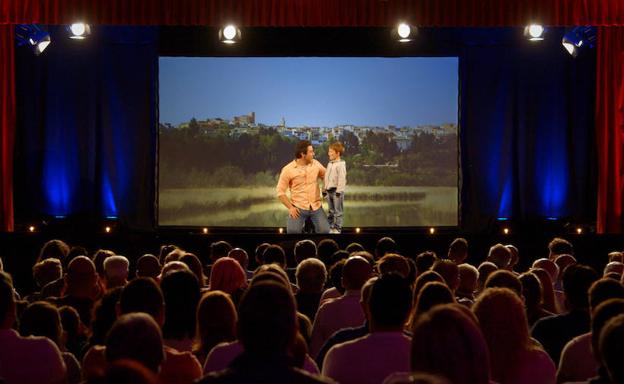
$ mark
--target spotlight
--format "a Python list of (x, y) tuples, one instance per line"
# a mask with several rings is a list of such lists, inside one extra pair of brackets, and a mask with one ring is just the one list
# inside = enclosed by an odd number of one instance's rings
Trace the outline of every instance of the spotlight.
[(28, 231), (31, 232), (31, 233), (36, 231), (36, 227), (31, 225), (31, 226), (28, 227)]
[(208, 234), (209, 230), (208, 232), (208, 228), (203, 228), (202, 230), (203, 234)]
[(357, 227), (356, 229), (355, 227), (355, 233), (358, 234), (361, 232), (361, 228)]
[(503, 227), (503, 232), (506, 236), (507, 235), (510, 233), (510, 229), (506, 227), (504, 229)]
[(280, 234), (283, 234), (284, 230), (284, 229), (280, 227), (278, 230), (279, 235)]
[(577, 57), (582, 47), (586, 47), (593, 48), (596, 42), (596, 29), (593, 27), (583, 27), (576, 27), (567, 32), (562, 39), (562, 44), (564, 48), (568, 51), (568, 53), (574, 57)]
[(430, 227), (429, 229), (429, 233), (433, 235), (434, 233), (435, 235), (436, 229), (434, 227)]
[(230, 24), (219, 30), (219, 40), (226, 44), (233, 44), (241, 40), (241, 30), (234, 25)]
[(526, 38), (527, 37), (529, 41), (540, 41), (544, 40), (544, 37), (545, 29), (542, 25), (538, 24), (531, 24), (527, 26), (526, 26), (524, 30), (524, 34)]
[(577, 227), (576, 229), (576, 233), (580, 235), (581, 233), (582, 235), (583, 231), (582, 227)]
[(398, 41), (402, 43), (408, 42), (412, 41), (417, 33), (417, 27), (411, 26), (404, 22), (402, 22), (397, 25), (397, 27), (392, 30), (392, 36)]
[(104, 232), (107, 233), (111, 233), (112, 229), (110, 226), (105, 226), (104, 228)]
[(47, 47), (51, 42), (50, 34), (41, 27), (37, 25), (20, 25), (16, 27), (16, 38), (19, 46), (27, 45), (31, 47), (36, 55), (40, 55)]
[(90, 28), (89, 24), (86, 24), (81, 22), (77, 22), (72, 24), (67, 27), (67, 29), (69, 33), (69, 37), (72, 39), (82, 40), (89, 36), (91, 31)]

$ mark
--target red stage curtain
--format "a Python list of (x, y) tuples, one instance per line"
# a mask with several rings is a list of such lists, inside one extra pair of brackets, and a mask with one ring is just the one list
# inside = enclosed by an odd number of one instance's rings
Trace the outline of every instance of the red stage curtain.
[(13, 231), (13, 152), (15, 125), (15, 103), (14, 48), (14, 26), (10, 25), (0, 25), (0, 138), (0, 231)]
[(624, 27), (599, 28), (597, 51), (596, 118), (596, 131), (598, 159), (598, 194), (597, 229), (599, 233), (621, 233), (624, 228), (622, 209), (624, 202)]
[(279, 27), (294, 26), (317, 27), (330, 26), (339, 27), (388, 26), (404, 19), (421, 26), (486, 27), (524, 25), (533, 21), (548, 25), (586, 25), (605, 26), (624, 25), (624, 2), (620, 0), (524, 0), (520, 1), (504, 0), (2, 0), (0, 4), (0, 23), (15, 23), (66, 24), (80, 18), (92, 24), (167, 25), (220, 25), (231, 20), (243, 26), (268, 26)]

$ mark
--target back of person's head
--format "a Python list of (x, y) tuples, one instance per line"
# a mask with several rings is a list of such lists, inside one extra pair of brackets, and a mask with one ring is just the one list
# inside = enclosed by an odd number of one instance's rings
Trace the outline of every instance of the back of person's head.
[(29, 304), (23, 312), (20, 318), (20, 322), (19, 331), (22, 336), (41, 336), (46, 337), (53, 341), (60, 348), (62, 348), (62, 328), (58, 309), (52, 304), (43, 301), (40, 301)]
[(420, 275), (416, 280), (414, 286), (414, 299), (416, 299), (422, 289), (427, 283), (432, 282), (438, 282), (446, 285), (444, 278), (438, 273), (434, 271), (430, 270)]
[(285, 353), (295, 338), (297, 325), (295, 303), (292, 293), (283, 285), (272, 282), (260, 282), (251, 285), (242, 297), (239, 306), (238, 336), (246, 352), (256, 356)]
[(612, 383), (620, 383), (624, 382), (624, 366), (621, 362), (621, 359), (624, 354), (624, 315), (619, 315), (609, 320), (600, 335), (599, 350), (602, 361), (607, 371)]
[(624, 271), (624, 263), (615, 261), (616, 262), (609, 262), (605, 267), (603, 271), (603, 275), (605, 276), (610, 273), (616, 273), (621, 276)]
[(210, 259), (214, 262), (220, 258), (227, 257), (228, 253), (234, 248), (226, 241), (218, 241), (210, 244)]
[(84, 256), (78, 256), (69, 263), (65, 277), (68, 293), (73, 294), (89, 295), (97, 282), (98, 277), (94, 263), (88, 258)]
[(103, 345), (108, 332), (117, 318), (117, 306), (120, 300), (121, 294), (124, 289), (123, 287), (118, 287), (104, 293), (101, 299), (95, 304), (93, 320), (91, 324), (91, 336), (89, 341), (91, 345)]
[(321, 293), (327, 279), (327, 271), (325, 265), (318, 259), (313, 257), (304, 259), (297, 267), (296, 272), (296, 280), (300, 292), (307, 293)]
[(511, 260), (512, 255), (510, 250), (502, 244), (498, 243), (491, 247), (488, 253), (487, 260), (493, 263), (500, 269), (504, 269), (508, 268)]
[(600, 335), (608, 321), (617, 316), (624, 314), (624, 299), (619, 298), (609, 299), (601, 303), (596, 307), (594, 309), (591, 316), (591, 335), (592, 349), (596, 352), (595, 356), (599, 361), (600, 356), (597, 352), (599, 351)]
[(180, 261), (180, 258), (186, 254), (187, 253), (184, 249), (178, 248), (176, 248), (166, 255), (163, 262), (165, 265), (170, 262), (176, 261)]
[(444, 279), (447, 285), (453, 293), (456, 290), (459, 284), (459, 272), (457, 264), (450, 260), (446, 259), (439, 259), (433, 266), (432, 270), (440, 274)]
[(532, 268), (528, 271), (536, 275), (540, 282), (542, 289), (543, 308), (551, 312), (556, 313), (558, 310), (555, 296), (553, 283), (551, 279), (551, 275), (545, 269), (539, 268)]
[(342, 274), (343, 270), (346, 260), (341, 260), (330, 267), (329, 272), (329, 281), (332, 287), (336, 288), (341, 294), (345, 292), (345, 288), (342, 285)]
[(397, 253), (397, 245), (395, 241), (390, 237), (382, 237), (377, 241), (375, 249), (375, 261), (381, 258), (388, 253)]
[(420, 275), (431, 269), (437, 260), (437, 257), (434, 251), (426, 251), (417, 255), (415, 261), (417, 270), (417, 274)]
[(64, 264), (66, 265), (77, 256), (82, 256), (89, 257), (89, 254), (86, 248), (82, 246), (78, 245), (73, 245), (70, 249), (65, 259), (65, 263)]
[(441, 375), (447, 378), (454, 384), (489, 384), (489, 362), (487, 345), (476, 321), (460, 309), (458, 305), (449, 304), (437, 306), (419, 318), (413, 328), (411, 355), (411, 365), (412, 371), (423, 372)]
[(456, 238), (450, 245), (448, 251), (448, 258), (453, 261), (457, 264), (461, 264), (466, 260), (468, 253), (468, 243), (466, 239), (462, 238)]
[(163, 294), (160, 288), (153, 279), (147, 278), (136, 278), (127, 284), (123, 290), (119, 299), (119, 306), (121, 314), (126, 314), (136, 312), (141, 312), (149, 314), (155, 319), (159, 319), (163, 315), (164, 299)]
[(512, 270), (515, 265), (519, 262), (519, 251), (517, 247), (511, 244), (508, 244), (504, 246), (510, 250), (511, 257), (509, 265), (509, 269)]
[(0, 329), (4, 329), (11, 328), (15, 319), (16, 314), (15, 301), (11, 276), (7, 272), (0, 271)]
[(556, 256), (564, 254), (574, 255), (573, 247), (571, 243), (565, 239), (556, 237), (548, 244), (549, 254), (549, 259), (554, 259)]
[(188, 266), (184, 263), (180, 261), (170, 261), (165, 264), (164, 264), (162, 268), (160, 277), (158, 278), (161, 278), (165, 276), (170, 273), (172, 273), (178, 271), (185, 271), (192, 272)]
[(560, 280), (562, 277), (564, 271), (569, 265), (576, 264), (577, 260), (572, 255), (568, 254), (563, 254), (556, 256), (553, 260), (559, 269), (559, 274), (558, 279)]
[(588, 266), (578, 264), (568, 266), (564, 272), (562, 281), (568, 309), (587, 309), (589, 304), (588, 295), (589, 288), (599, 277), (595, 270)]
[(104, 376), (93, 381), (88, 381), (87, 384), (159, 384), (158, 377), (155, 372), (151, 371), (142, 364), (135, 360), (129, 359), (120, 359), (108, 364), (104, 373)]
[(38, 287), (43, 288), (47, 284), (53, 281), (60, 279), (62, 276), (62, 265), (60, 260), (54, 258), (50, 258), (37, 263), (32, 267), (33, 273), (33, 277)]
[(434, 307), (441, 304), (450, 304), (455, 303), (454, 295), (447, 285), (439, 282), (429, 282), (424, 285), (418, 294), (415, 307), (413, 320), (417, 320), (421, 316)]
[(485, 284), (485, 288), (492, 288), (496, 287), (503, 288), (509, 288), (514, 292), (520, 297), (522, 297), (522, 284), (518, 277), (514, 273), (507, 270), (497, 270), (490, 275), (487, 280)]
[(393, 272), (390, 272), (382, 275), (374, 281), (370, 295), (368, 307), (370, 312), (371, 330), (390, 330), (394, 329), (401, 330), (411, 310), (412, 298), (412, 291), (406, 279), (400, 275)]
[(165, 357), (164, 353), (162, 336), (158, 325), (150, 315), (143, 313), (131, 313), (120, 316), (113, 325), (106, 339), (106, 358), (109, 363), (122, 359), (130, 359), (138, 361), (153, 372), (158, 373), (161, 365)]
[(125, 285), (126, 280), (128, 279), (129, 271), (129, 262), (127, 258), (123, 256), (119, 255), (115, 255), (107, 258), (104, 262), (104, 269), (108, 288)]
[(507, 288), (486, 288), (474, 303), (473, 310), (476, 315), (489, 348), (492, 379), (501, 382), (506, 382), (517, 375), (510, 366), (509, 361), (516, 361), (522, 353), (532, 348), (530, 339), (526, 314), (522, 300), (516, 293)]
[(595, 281), (590, 287), (588, 291), (589, 299), (589, 305), (590, 311), (593, 311), (598, 305), (607, 300), (616, 298), (620, 299), (624, 299), (624, 286), (619, 281), (607, 278), (602, 278)]
[(270, 264), (274, 263), (279, 265), (285, 269), (286, 267), (286, 257), (284, 249), (279, 245), (273, 244), (266, 248), (263, 255), (263, 260), (264, 264)]
[(478, 288), (479, 290), (483, 289), (488, 278), (494, 271), (498, 270), (498, 267), (494, 263), (487, 261), (485, 261), (480, 264), (477, 269), (478, 269), (479, 274), (478, 281)]
[(624, 253), (620, 251), (613, 251), (608, 253), (608, 262), (618, 261), (619, 262), (624, 262)]
[(257, 265), (261, 265), (264, 264), (263, 260), (263, 256), (264, 252), (268, 246), (272, 245), (271, 244), (266, 242), (260, 244), (256, 247), (254, 252), (255, 260)]
[(151, 254), (145, 254), (140, 257), (137, 262), (136, 269), (136, 277), (147, 277), (155, 279), (158, 277), (161, 272), (161, 265), (157, 257)]
[(196, 311), (200, 296), (200, 288), (197, 279), (194, 274), (187, 271), (177, 271), (164, 276), (160, 285), (163, 295), (165, 303), (165, 321), (162, 330), (164, 338), (169, 339), (182, 339), (186, 337), (194, 338), (196, 327)]
[(377, 267), (379, 274), (392, 273), (390, 272), (396, 273), (400, 275), (404, 278), (407, 278), (410, 273), (410, 267), (408, 262), (406, 258), (400, 255), (391, 253), (387, 254), (377, 261)]
[(367, 260), (360, 256), (352, 256), (347, 259), (342, 270), (342, 277), (341, 282), (345, 290), (359, 290), (370, 277), (373, 269)]
[(360, 243), (354, 242), (352, 243), (351, 243), (344, 249), (350, 254), (354, 253), (352, 252), (357, 252), (366, 251), (366, 249)]
[(546, 270), (550, 276), (551, 280), (553, 283), (557, 281), (559, 273), (559, 268), (555, 262), (549, 259), (543, 258), (534, 261), (531, 268), (540, 268)]
[(298, 241), (295, 245), (294, 250), (294, 254), (295, 260), (297, 264), (308, 258), (317, 258), (317, 249), (316, 245), (312, 240), (308, 239)]
[(339, 250), (335, 252), (334, 253), (330, 258), (330, 261), (331, 265), (332, 265), (338, 261), (340, 260), (344, 260), (349, 259), (347, 258), (351, 256), (348, 251), (343, 250)]
[(211, 268), (210, 281), (209, 285), (211, 290), (220, 290), (230, 294), (234, 294), (240, 289), (246, 288), (246, 273), (237, 261), (228, 257), (223, 257), (216, 261)]
[(217, 343), (228, 341), (232, 341), (236, 339), (236, 328), (237, 316), (236, 309), (229, 295), (221, 291), (209, 291), (202, 296), (197, 309), (197, 329), (196, 333), (198, 341), (196, 349), (207, 354)]
[(319, 259), (327, 265), (325, 266), (331, 266), (331, 257), (334, 253), (340, 249), (339, 245), (335, 240), (331, 239), (323, 239), (318, 243), (317, 248), (317, 254)]
[(203, 272), (203, 268), (201, 262), (197, 256), (191, 253), (185, 253), (180, 259), (180, 261), (188, 266), (191, 271), (195, 276), (198, 282), (200, 287), (205, 287), (205, 277)]
[(54, 258), (59, 260), (63, 263), (69, 252), (70, 248), (66, 243), (58, 239), (50, 240), (43, 245), (40, 251), (37, 261), (38, 262), (45, 260), (45, 259)]
[(249, 258), (248, 254), (244, 249), (240, 248), (234, 248), (228, 253), (228, 257), (230, 257), (236, 260), (241, 266), (244, 270), (247, 270), (249, 265)]
[(534, 273), (530, 272), (525, 272), (518, 277), (521, 283), (522, 287), (522, 295), (524, 298), (525, 306), (530, 309), (538, 307), (542, 304), (543, 298), (543, 292), (541, 284), (539, 279)]
[(379, 277), (375, 276), (369, 279), (362, 287), (360, 294), (360, 304), (368, 320), (370, 318), (369, 303), (373, 285), (378, 278)]
[(97, 274), (104, 279), (104, 261), (109, 257), (115, 255), (115, 252), (105, 249), (99, 249), (93, 254), (92, 260), (95, 266)]
[(476, 291), (479, 273), (476, 267), (467, 263), (463, 263), (458, 266), (459, 280), (460, 280), (459, 285), (457, 291), (463, 294), (472, 294)]
[(79, 315), (76, 309), (70, 306), (66, 306), (59, 307), (58, 311), (60, 318), (61, 322), (62, 330), (66, 332), (69, 339), (74, 339), (81, 334), (81, 327)]

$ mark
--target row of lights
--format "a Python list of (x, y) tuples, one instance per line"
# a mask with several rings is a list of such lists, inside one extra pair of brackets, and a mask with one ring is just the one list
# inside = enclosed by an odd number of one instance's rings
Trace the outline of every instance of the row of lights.
[[(48, 46), (51, 42), (50, 33), (37, 25), (18, 25), (16, 32), (16, 38), (19, 46), (27, 45), (31, 47), (36, 55), (40, 55)], [(66, 27), (69, 39), (82, 40), (88, 37), (91, 32), (90, 26), (82, 22), (76, 22)]]
[[(209, 234), (209, 228), (205, 227), (201, 229), (201, 233), (205, 235)], [(428, 233), (432, 235), (436, 233), (436, 229), (435, 227), (431, 227), (428, 229)], [(359, 227), (357, 227), (353, 229), (353, 233), (358, 234), (362, 233), (362, 229)], [(282, 227), (281, 227), (277, 229), (278, 234), (284, 234), (286, 230)]]

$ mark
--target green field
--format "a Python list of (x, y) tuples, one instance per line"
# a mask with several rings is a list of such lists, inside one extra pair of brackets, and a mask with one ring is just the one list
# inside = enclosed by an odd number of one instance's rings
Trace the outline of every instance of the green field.
[[(277, 200), (274, 187), (256, 187), (252, 188), (205, 188), (163, 189), (159, 190), (159, 226), (210, 226), (275, 227), (285, 226), (287, 217), (287, 209)], [(368, 186), (348, 186), (345, 196), (345, 210), (344, 227), (437, 226), (457, 226), (458, 192), (457, 187), (390, 187)], [(327, 203), (323, 205), (327, 211)]]

